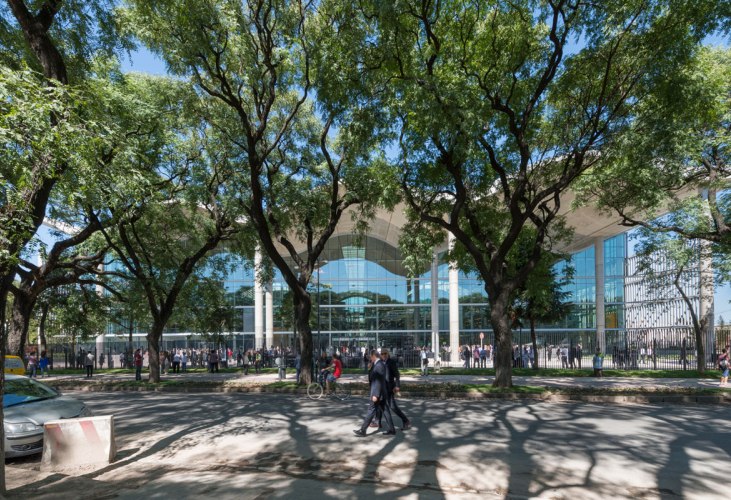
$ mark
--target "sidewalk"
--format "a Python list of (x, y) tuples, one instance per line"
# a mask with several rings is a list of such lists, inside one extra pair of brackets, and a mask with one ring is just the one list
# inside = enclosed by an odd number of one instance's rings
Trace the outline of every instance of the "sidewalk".
[[(513, 385), (570, 389), (571, 388), (604, 388), (612, 390), (631, 389), (645, 389), (649, 390), (686, 388), (693, 389), (705, 389), (718, 388), (720, 380), (711, 378), (702, 379), (692, 378), (656, 378), (610, 377), (601, 378), (587, 377), (541, 377), (513, 376)], [(251, 374), (245, 376), (241, 372), (212, 374), (205, 373), (187, 373), (162, 375), (161, 380), (175, 380), (196, 382), (223, 381), (234, 381), (238, 384), (264, 385), (279, 381), (277, 373)], [(446, 375), (430, 375), (426, 377), (416, 376), (401, 376), (401, 385), (417, 384), (421, 385), (430, 384), (487, 385), (493, 382), (494, 376)], [(98, 382), (134, 381), (134, 372), (128, 374), (97, 374), (90, 380)], [(62, 375), (38, 379), (46, 382), (77, 380), (81, 382), (88, 380), (82, 372), (77, 375)], [(340, 381), (347, 383), (367, 383), (365, 374), (360, 375), (344, 374)], [(285, 381), (294, 382), (294, 371), (289, 370)], [(147, 380), (147, 373), (143, 373), (143, 380)]]

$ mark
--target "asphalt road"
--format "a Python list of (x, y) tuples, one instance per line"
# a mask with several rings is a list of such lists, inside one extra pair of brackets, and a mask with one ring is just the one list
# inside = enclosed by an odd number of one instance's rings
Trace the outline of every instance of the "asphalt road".
[(717, 498), (724, 495), (731, 449), (728, 406), (630, 405), (493, 401), (451, 401), (401, 400), (402, 409), (413, 419), (414, 428), (391, 437), (376, 434), (360, 440), (352, 434), (365, 410), (366, 400), (314, 402), (297, 396), (265, 394), (191, 394), (142, 392), (138, 393), (73, 393), (88, 404), (97, 415), (114, 413), (117, 427), (118, 461), (106, 468), (76, 479), (38, 473), (39, 459), (8, 461), (9, 492), (13, 497), (60, 498), (82, 495), (86, 498), (298, 498), (523, 498)]

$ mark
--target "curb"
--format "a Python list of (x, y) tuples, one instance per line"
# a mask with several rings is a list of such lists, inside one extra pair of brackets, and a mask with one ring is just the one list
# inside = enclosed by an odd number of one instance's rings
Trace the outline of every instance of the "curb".
[[(550, 393), (534, 394), (512, 393), (448, 392), (443, 391), (421, 392), (401, 391), (402, 398), (449, 400), (525, 400), (539, 402), (579, 402), (613, 404), (731, 404), (731, 393), (712, 395), (674, 394), (655, 394), (651, 393), (639, 394), (558, 394)], [(163, 386), (159, 387), (100, 385), (79, 385), (59, 388), (64, 391), (93, 392), (159, 392), (182, 393), (238, 393), (261, 394), (288, 394), (306, 396), (306, 390), (302, 388), (270, 388), (261, 386), (247, 387), (207, 387)], [(351, 391), (352, 396), (367, 396), (366, 390), (356, 389)]]

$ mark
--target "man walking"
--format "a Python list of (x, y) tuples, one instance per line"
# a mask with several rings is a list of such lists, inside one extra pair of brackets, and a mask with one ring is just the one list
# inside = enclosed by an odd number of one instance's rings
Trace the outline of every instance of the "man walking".
[(368, 411), (362, 425), (359, 429), (354, 430), (354, 434), (359, 437), (364, 437), (367, 435), (366, 431), (374, 418), (378, 416), (379, 410), (386, 419), (387, 429), (382, 435), (395, 435), (395, 430), (390, 411), (387, 404), (388, 394), (388, 369), (385, 363), (380, 359), (376, 350), (372, 350), (370, 355), (372, 367), (369, 373), (370, 395), (370, 402)]
[[(391, 358), (388, 351), (382, 348), (381, 355), (382, 361), (386, 364), (388, 377), (387, 379), (388, 387), (388, 398), (386, 404), (402, 421), (402, 430), (408, 430), (411, 426), (411, 422), (400, 409), (396, 403), (395, 396), (400, 390), (400, 374), (397, 361)], [(379, 420), (379, 428), (381, 425), (380, 418)]]

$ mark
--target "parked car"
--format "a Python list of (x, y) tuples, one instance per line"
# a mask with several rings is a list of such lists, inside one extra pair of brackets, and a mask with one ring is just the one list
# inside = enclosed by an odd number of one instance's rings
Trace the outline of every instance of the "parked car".
[(45, 422), (55, 420), (91, 416), (91, 412), (85, 404), (68, 396), (64, 396), (52, 388), (42, 383), (24, 376), (8, 374), (5, 377), (5, 390), (3, 398), (5, 441), (5, 457), (15, 457), (29, 455), (42, 452), (43, 444), (43, 426)]
[(11, 355), (5, 355), (4, 371), (6, 374), (25, 375), (26, 369), (23, 361), (20, 357)]

